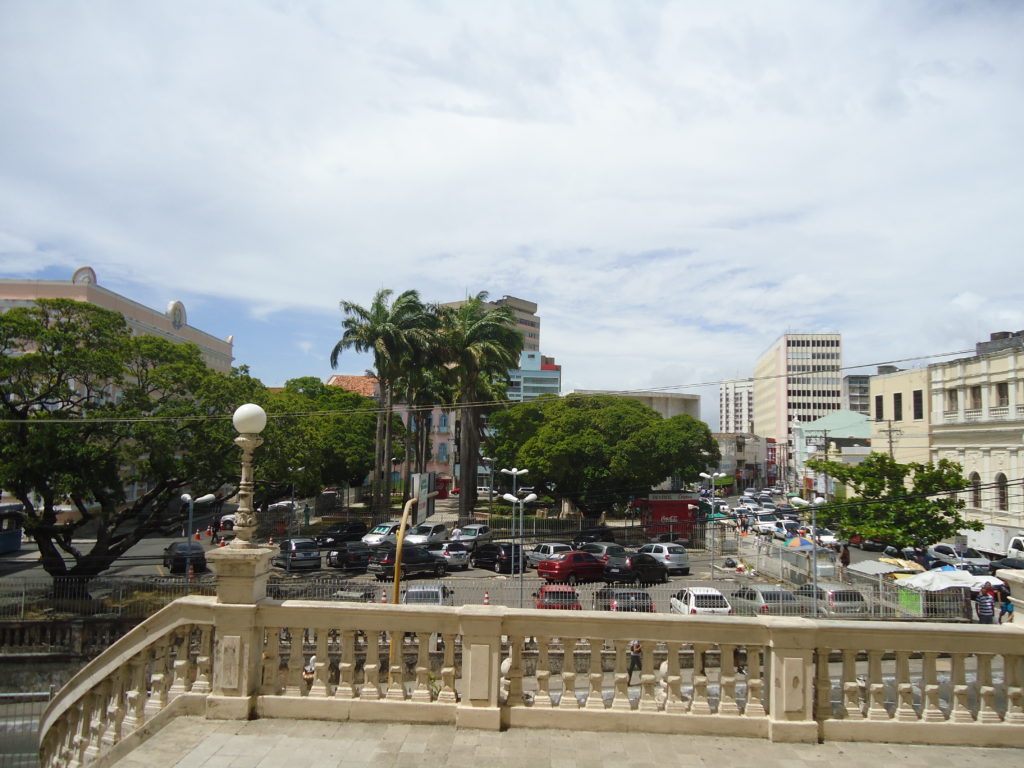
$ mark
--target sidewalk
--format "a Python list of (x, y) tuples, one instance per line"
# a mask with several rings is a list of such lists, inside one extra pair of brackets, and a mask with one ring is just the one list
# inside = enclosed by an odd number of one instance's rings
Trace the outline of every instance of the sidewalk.
[(295, 720), (214, 721), (181, 716), (132, 753), (114, 764), (115, 768), (277, 768), (298, 763), (303, 768), (483, 768), (653, 768), (747, 766), (762, 768), (820, 768), (825, 765), (927, 767), (943, 765), (991, 767), (1024, 764), (1024, 750), (989, 748), (835, 742), (818, 745), (776, 743), (753, 739), (658, 734), (527, 729), (523, 728), (501, 732), (458, 729), (448, 725), (414, 725), (397, 723), (331, 722)]

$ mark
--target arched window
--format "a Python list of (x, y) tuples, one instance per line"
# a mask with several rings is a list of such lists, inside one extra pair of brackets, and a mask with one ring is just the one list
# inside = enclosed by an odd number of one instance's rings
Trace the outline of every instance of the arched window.
[(998, 473), (995, 478), (997, 494), (997, 509), (1002, 510), (1009, 510), (1008, 497), (1008, 484), (1006, 476), (1002, 473)]
[(448, 443), (443, 442), (438, 445), (438, 461), (443, 463), (447, 463), (448, 459)]
[(970, 503), (972, 508), (981, 508), (981, 498), (980, 477), (977, 472), (972, 472), (969, 477), (969, 481), (971, 486), (971, 501)]

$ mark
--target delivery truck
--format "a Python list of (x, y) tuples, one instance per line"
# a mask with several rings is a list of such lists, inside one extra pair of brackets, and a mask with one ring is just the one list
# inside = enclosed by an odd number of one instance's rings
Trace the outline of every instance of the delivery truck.
[(966, 545), (979, 551), (993, 559), (1011, 557), (1024, 559), (1024, 529), (1018, 526), (1009, 526), (993, 524), (985, 524), (983, 530), (977, 531), (966, 530), (961, 533), (966, 539)]

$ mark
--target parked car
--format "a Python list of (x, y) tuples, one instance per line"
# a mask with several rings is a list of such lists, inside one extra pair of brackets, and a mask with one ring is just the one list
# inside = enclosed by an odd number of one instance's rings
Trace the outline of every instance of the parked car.
[(728, 600), (718, 589), (707, 587), (691, 587), (676, 593), (670, 599), (670, 612), (687, 615), (730, 615), (734, 612)]
[(686, 537), (678, 532), (665, 532), (652, 537), (649, 541), (652, 543), (666, 543), (677, 544), (684, 547), (690, 544), (689, 538)]
[(452, 531), (451, 540), (464, 542), (472, 551), (480, 543), (492, 540), (492, 534), (491, 530), (487, 524), (479, 523), (471, 523), (456, 529)]
[(816, 529), (813, 528), (809, 529), (812, 540), (815, 540), (819, 545), (833, 549), (839, 549), (839, 542), (838, 538), (834, 532), (827, 528), (820, 528)]
[(649, 554), (665, 565), (670, 573), (676, 573), (687, 576), (690, 572), (689, 558), (687, 551), (682, 545), (654, 543), (641, 546), (638, 551), (639, 554)]
[(410, 586), (402, 592), (400, 599), (401, 604), (416, 605), (447, 606), (454, 606), (454, 591), (446, 585), (436, 582), (427, 582)]
[(652, 555), (644, 553), (630, 554), (623, 549), (621, 555), (610, 557), (605, 563), (603, 577), (606, 583), (621, 582), (650, 584), (659, 583), (666, 583), (669, 579), (669, 571), (667, 566)]
[(189, 566), (197, 573), (206, 571), (207, 567), (204, 548), (201, 543), (193, 541), (171, 542), (163, 551), (163, 565), (171, 574), (182, 573), (187, 573)]
[(624, 557), (629, 554), (623, 546), (615, 543), (603, 542), (593, 542), (580, 546), (578, 549), (592, 554), (606, 564), (610, 559)]
[(975, 549), (967, 547), (956, 547), (950, 544), (939, 543), (928, 547), (927, 552), (929, 556), (946, 564), (951, 565), (969, 564), (979, 566), (988, 571), (990, 560)]
[(565, 582), (569, 584), (575, 584), (582, 581), (599, 580), (603, 578), (604, 564), (590, 553), (579, 551), (570, 551), (558, 553), (547, 559), (540, 561), (537, 568), (538, 575), (548, 581)]
[(470, 557), (470, 565), (475, 568), (492, 569), (496, 573), (516, 573), (525, 568), (525, 556), (520, 544), (508, 542), (484, 542), (476, 547)]
[(803, 598), (816, 602), (820, 613), (834, 617), (866, 617), (869, 612), (869, 607), (861, 592), (852, 588), (848, 585), (836, 582), (818, 581), (816, 594), (814, 583), (805, 584), (796, 589), (794, 594), (799, 598)]
[(532, 567), (536, 568), (539, 562), (557, 553), (562, 552), (570, 551), (574, 548), (569, 544), (564, 542), (538, 542), (532, 550), (526, 552), (527, 561), (527, 567)]
[(616, 535), (614, 530), (607, 526), (600, 526), (580, 530), (574, 535), (571, 541), (574, 548), (580, 550), (583, 544), (598, 542), (610, 542), (614, 543), (616, 540)]
[(540, 609), (582, 610), (579, 595), (574, 587), (567, 585), (546, 583), (541, 586), (538, 592), (532, 593), (535, 600), (535, 608)]
[(397, 533), (401, 525), (400, 521), (391, 521), (393, 522), (382, 523), (377, 525), (361, 538), (362, 542), (372, 547), (379, 546), (383, 544), (394, 544), (397, 540)]
[(404, 542), (413, 545), (420, 545), (435, 542), (445, 541), (448, 537), (448, 529), (444, 524), (438, 523), (427, 523), (419, 525), (407, 532), (404, 538)]
[(732, 592), (728, 599), (736, 613), (740, 615), (777, 615), (798, 616), (813, 612), (808, 600), (798, 600), (794, 594), (778, 585), (753, 584), (741, 588)]
[(330, 599), (335, 601), (365, 603), (374, 603), (378, 601), (380, 596), (377, 588), (369, 586), (355, 584), (357, 585), (348, 585), (344, 588), (333, 593)]
[(889, 545), (883, 539), (875, 537), (865, 537), (859, 534), (857, 534), (849, 538), (849, 545), (859, 548), (865, 551), (882, 551)]
[[(423, 547), (417, 546), (403, 547), (401, 568), (401, 579), (418, 574), (431, 574), (438, 578), (444, 577), (447, 573), (447, 564), (444, 558), (429, 551)], [(367, 567), (367, 572), (376, 576), (378, 581), (387, 580), (393, 578), (396, 553), (395, 548), (381, 547), (371, 553)]]
[(606, 587), (596, 590), (593, 599), (593, 610), (621, 612), (637, 612), (652, 613), (656, 612), (654, 603), (650, 595), (643, 590), (627, 589), (612, 587)]
[(319, 547), (312, 538), (296, 538), (281, 541), (279, 547), (279, 553), (272, 558), (272, 565), (283, 568), (288, 571), (305, 569), (312, 570), (321, 569), (321, 557)]
[(796, 508), (790, 505), (776, 505), (773, 511), (779, 518), (798, 522), (801, 520), (801, 516)]
[(220, 530), (227, 531), (233, 530), (236, 522), (236, 513), (229, 513), (221, 516), (220, 521), (219, 519)]
[(322, 549), (330, 549), (343, 542), (359, 542), (367, 532), (367, 527), (365, 523), (359, 520), (345, 521), (328, 531), (312, 537)]
[(425, 548), (432, 553), (444, 557), (448, 565), (449, 571), (458, 568), (465, 571), (469, 568), (470, 554), (469, 550), (463, 542), (453, 541), (445, 542), (431, 542), (425, 545)]
[(800, 527), (799, 523), (788, 520), (778, 520), (775, 524), (773, 535), (774, 538), (784, 541), (799, 535)]
[(762, 512), (757, 512), (753, 515), (752, 522), (753, 530), (757, 533), (764, 535), (773, 535), (775, 530), (776, 523), (780, 521), (777, 515), (771, 512), (764, 511)]
[(347, 570), (365, 571), (367, 566), (371, 550), (368, 546), (360, 541), (339, 541), (334, 544), (327, 554), (327, 563), (329, 567)]

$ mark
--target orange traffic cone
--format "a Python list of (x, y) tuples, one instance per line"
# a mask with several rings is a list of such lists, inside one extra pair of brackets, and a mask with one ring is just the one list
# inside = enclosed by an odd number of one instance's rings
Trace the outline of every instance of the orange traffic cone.
[(483, 605), (490, 605), (489, 591), (485, 591), (483, 601)]
[(227, 544), (226, 540), (222, 539), (221, 539), (219, 543), (220, 548), (221, 547), (223, 547), (227, 546)]
[(206, 535), (208, 538), (212, 536), (213, 531), (212, 530), (212, 526), (208, 526), (206, 530)]
[(273, 546), (274, 542), (274, 540), (272, 536), (268, 539), (268, 545)]
[(382, 589), (381, 597), (380, 602), (383, 604), (387, 603), (386, 590), (387, 589)]
[(195, 531), (194, 537), (197, 542), (201, 539), (200, 529), (197, 528)]
[(189, 566), (188, 579), (191, 583), (195, 581), (195, 569), (191, 562)]

